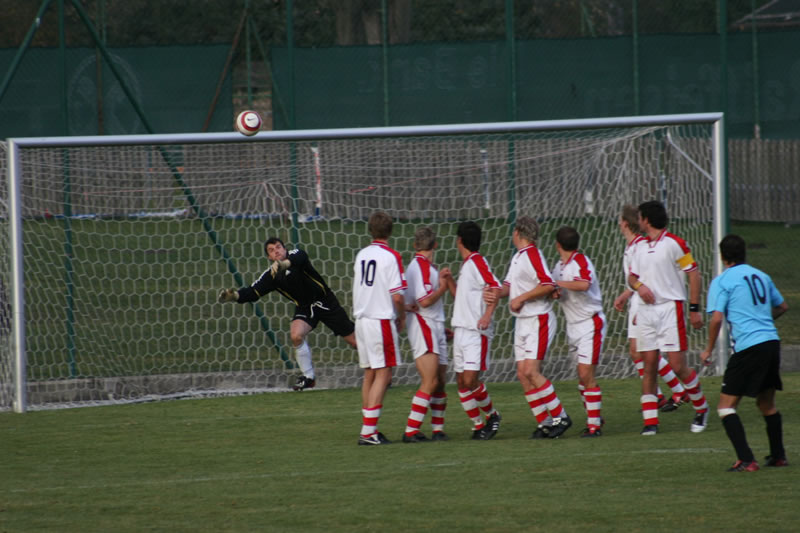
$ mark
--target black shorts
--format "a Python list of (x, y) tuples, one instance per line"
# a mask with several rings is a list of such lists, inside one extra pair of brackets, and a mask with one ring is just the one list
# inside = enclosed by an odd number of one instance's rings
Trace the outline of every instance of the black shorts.
[(319, 301), (306, 306), (297, 306), (292, 320), (302, 320), (310, 325), (312, 329), (316, 327), (320, 321), (326, 325), (335, 335), (344, 337), (353, 333), (355, 329), (354, 324), (350, 319), (346, 312), (338, 302), (331, 302), (329, 306), (326, 302)]
[(728, 395), (756, 397), (763, 391), (770, 389), (782, 390), (782, 382), (780, 376), (780, 341), (768, 341), (750, 347), (732, 355), (729, 360), (724, 374), (721, 392)]

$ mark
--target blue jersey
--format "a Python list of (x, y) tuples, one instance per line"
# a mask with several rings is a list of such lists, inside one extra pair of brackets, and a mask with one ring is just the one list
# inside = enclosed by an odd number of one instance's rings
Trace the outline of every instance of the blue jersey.
[(772, 315), (772, 308), (780, 305), (785, 300), (775, 286), (769, 275), (744, 263), (730, 267), (712, 281), (708, 292), (707, 313), (718, 311), (724, 313), (730, 327), (735, 352), (739, 352), (749, 347), (768, 341), (779, 339)]

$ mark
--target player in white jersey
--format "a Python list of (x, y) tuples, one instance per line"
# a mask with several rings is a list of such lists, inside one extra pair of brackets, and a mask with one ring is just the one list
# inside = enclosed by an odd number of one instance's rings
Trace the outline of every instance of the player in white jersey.
[(554, 293), (554, 298), (558, 299), (566, 320), (566, 330), (569, 349), (576, 359), (579, 382), (578, 387), (587, 416), (587, 426), (581, 436), (586, 437), (601, 437), (602, 417), (602, 391), (596, 379), (596, 367), (599, 362), (605, 338), (607, 323), (602, 307), (602, 294), (594, 265), (586, 255), (578, 251), (580, 236), (575, 227), (563, 226), (556, 233), (556, 248), (559, 255), (559, 260), (553, 270), (553, 277), (558, 288)]
[[(639, 234), (638, 210), (634, 205), (627, 204), (623, 206), (619, 221), (619, 229), (626, 242), (623, 258), (624, 288), (614, 301), (614, 306), (617, 311), (623, 312), (628, 301), (628, 331), (629, 353), (641, 380), (644, 372), (644, 364), (638, 351), (636, 341), (635, 318), (641, 299), (635, 291), (629, 285), (627, 280), (633, 256), (637, 246), (647, 239)], [(656, 388), (659, 409), (663, 412), (670, 412), (676, 410), (681, 405), (689, 401), (688, 395), (663, 354), (658, 356), (658, 373), (671, 389), (673, 394), (667, 400), (657, 383)]]
[(379, 211), (371, 215), (368, 222), (368, 230), (374, 240), (357, 254), (354, 267), (353, 298), (353, 311), (360, 367), (365, 368), (362, 389), (362, 425), (358, 445), (372, 445), (389, 444), (388, 440), (377, 429), (385, 392), (391, 382), (392, 368), (399, 363), (398, 330), (403, 330), (405, 323), (405, 309), (403, 293), (407, 286), (400, 254), (388, 246), (388, 240), (392, 232), (392, 219), (387, 213)]
[[(543, 255), (536, 245), (539, 233), (538, 223), (531, 217), (523, 216), (518, 219), (512, 234), (512, 241), (517, 250), (512, 259), (502, 288), (496, 296), (511, 298), (509, 303), (511, 314), (515, 317), (514, 350), (518, 378), (523, 388), (524, 394), (538, 425), (531, 438), (558, 438), (573, 424), (559, 399), (551, 382), (541, 372), (541, 365), (555, 336), (556, 318), (553, 311), (552, 295), (556, 287)], [(487, 298), (490, 302), (493, 295), (487, 292)]]
[(627, 281), (642, 299), (636, 314), (637, 348), (644, 362), (641, 399), (644, 424), (642, 435), (655, 435), (658, 430), (658, 417), (656, 387), (657, 362), (659, 351), (667, 354), (668, 361), (688, 392), (695, 411), (695, 417), (689, 429), (697, 434), (703, 431), (707, 424), (708, 406), (695, 370), (687, 365), (685, 355), (688, 346), (684, 310), (686, 296), (685, 279), (689, 279), (690, 319), (692, 326), (698, 329), (702, 327), (703, 321), (699, 308), (700, 286), (701, 281), (698, 267), (686, 242), (666, 229), (668, 218), (664, 205), (658, 201), (648, 201), (639, 205), (639, 224), (648, 239), (636, 247)]
[[(415, 255), (406, 269), (407, 288), (405, 295), (407, 333), (416, 366), (421, 378), (421, 383), (412, 400), (412, 404), (403, 438), (404, 443), (449, 440), (443, 430), (446, 401), (445, 385), (448, 357), (445, 330), (444, 295), (448, 290), (447, 280), (453, 277), (448, 267), (437, 270), (432, 261), (437, 242), (435, 232), (429, 227), (421, 227), (416, 230), (414, 238)], [(431, 413), (432, 436), (430, 440), (419, 430), (430, 407)]]
[[(486, 286), (496, 290), (501, 286), (485, 259), (479, 252), (481, 240), (481, 228), (476, 222), (462, 222), (458, 227), (456, 244), (463, 261), (456, 281), (451, 277), (447, 280), (449, 288), (455, 299), (451, 324), (454, 329), (453, 348), (453, 360), (461, 404), (473, 424), (472, 438), (476, 440), (489, 440), (498, 432), (501, 417), (493, 405), (486, 386), (480, 379), (480, 373), (488, 368), (490, 344), (493, 330), (492, 317), (497, 303), (484, 303), (483, 291)], [(485, 420), (481, 411), (486, 415)]]

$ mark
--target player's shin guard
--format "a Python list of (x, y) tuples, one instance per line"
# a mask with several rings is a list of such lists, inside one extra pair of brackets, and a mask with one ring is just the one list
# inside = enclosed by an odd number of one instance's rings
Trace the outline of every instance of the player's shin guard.
[(764, 416), (764, 419), (766, 423), (766, 430), (769, 442), (770, 450), (770, 456), (776, 458), (786, 458), (785, 451), (783, 444), (782, 425), (782, 417), (780, 412), (777, 412), (772, 415)]
[(551, 382), (548, 379), (540, 389), (543, 402), (552, 417), (556, 418), (566, 416), (566, 412), (559, 399)]
[[(684, 388), (668, 361), (662, 356), (659, 357), (658, 373), (664, 381), (669, 386), (672, 391), (673, 400), (678, 401), (684, 393)], [(659, 391), (659, 397), (660, 395), (660, 389)]]
[(433, 394), (430, 401), (431, 419), (431, 427), (433, 432), (444, 432), (445, 414), (447, 403), (447, 396), (445, 392), (439, 392)]
[[(744, 462), (751, 462), (755, 460), (753, 453), (747, 442), (744, 427), (738, 415), (734, 409), (722, 409), (719, 413), (722, 419), (722, 423), (725, 429), (726, 433), (736, 452), (738, 459)], [(731, 413), (726, 413), (729, 411), (734, 411)]]
[(659, 424), (658, 413), (658, 400), (656, 395), (648, 394), (643, 394), (640, 400), (642, 408), (642, 413), (645, 426), (657, 425)]
[(418, 390), (412, 400), (411, 410), (407, 421), (407, 425), (405, 429), (405, 434), (410, 435), (419, 432), (420, 428), (429, 408), (431, 396), (423, 391)]
[(472, 421), (476, 429), (482, 428), (484, 425), (484, 421), (479, 408), (477, 401), (475, 400), (473, 392), (468, 389), (461, 389), (458, 391), (462, 406), (467, 415)]
[(381, 413), (382, 405), (378, 405), (370, 408), (362, 408), (362, 421), (361, 436), (368, 436), (377, 432), (378, 423)]
[(308, 343), (304, 341), (301, 345), (295, 348), (295, 357), (302, 373), (307, 377), (313, 379), (315, 378), (314, 368), (313, 367), (311, 351)]
[(535, 418), (536, 418), (537, 424), (543, 424), (549, 417), (546, 408), (541, 399), (540, 389), (533, 389), (525, 393), (525, 398), (528, 403)]
[(577, 388), (581, 397), (582, 404), (585, 412), (586, 412), (587, 408), (585, 395), (585, 391), (586, 389), (584, 384), (583, 383), (579, 383)]
[(601, 414), (602, 404), (602, 393), (600, 387), (593, 387), (585, 390), (584, 395), (587, 418), (587, 426), (592, 427), (600, 427), (602, 424)]
[(695, 411), (700, 413), (708, 411), (708, 405), (705, 397), (695, 370), (691, 370), (690, 378), (684, 384), (694, 407)]
[(476, 390), (472, 391), (475, 399), (480, 409), (488, 416), (495, 412), (492, 402), (491, 398), (488, 393), (485, 383), (481, 382), (479, 386)]

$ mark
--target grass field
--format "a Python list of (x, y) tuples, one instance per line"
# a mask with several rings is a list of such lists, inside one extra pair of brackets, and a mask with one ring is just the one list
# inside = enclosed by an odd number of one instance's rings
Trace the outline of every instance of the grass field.
[[(724, 472), (736, 457), (715, 414), (704, 434), (690, 434), (691, 408), (661, 415), (662, 431), (655, 437), (640, 437), (639, 382), (631, 379), (602, 381), (606, 435), (598, 439), (578, 438), (584, 418), (573, 382), (556, 383), (556, 389), (577, 424), (557, 441), (529, 441), (534, 423), (517, 384), (489, 384), (490, 393), (504, 417), (499, 434), (491, 442), (468, 440), (468, 421), (450, 384), (447, 430), (452, 438), (450, 442), (369, 448), (355, 445), (360, 423), (360, 395), (357, 389), (329, 390), (64, 410), (0, 414), (0, 532), (55, 531), (67, 532), (382, 531), (796, 531), (800, 465), (749, 473)], [(789, 461), (800, 456), (800, 373), (784, 375), (785, 391), (778, 395)], [(392, 440), (400, 439), (413, 392), (412, 387), (393, 387), (387, 394), (380, 429)], [(739, 408), (752, 447), (759, 460), (768, 452), (763, 420), (749, 399)], [(714, 412), (720, 384), (719, 377), (703, 381)]]

